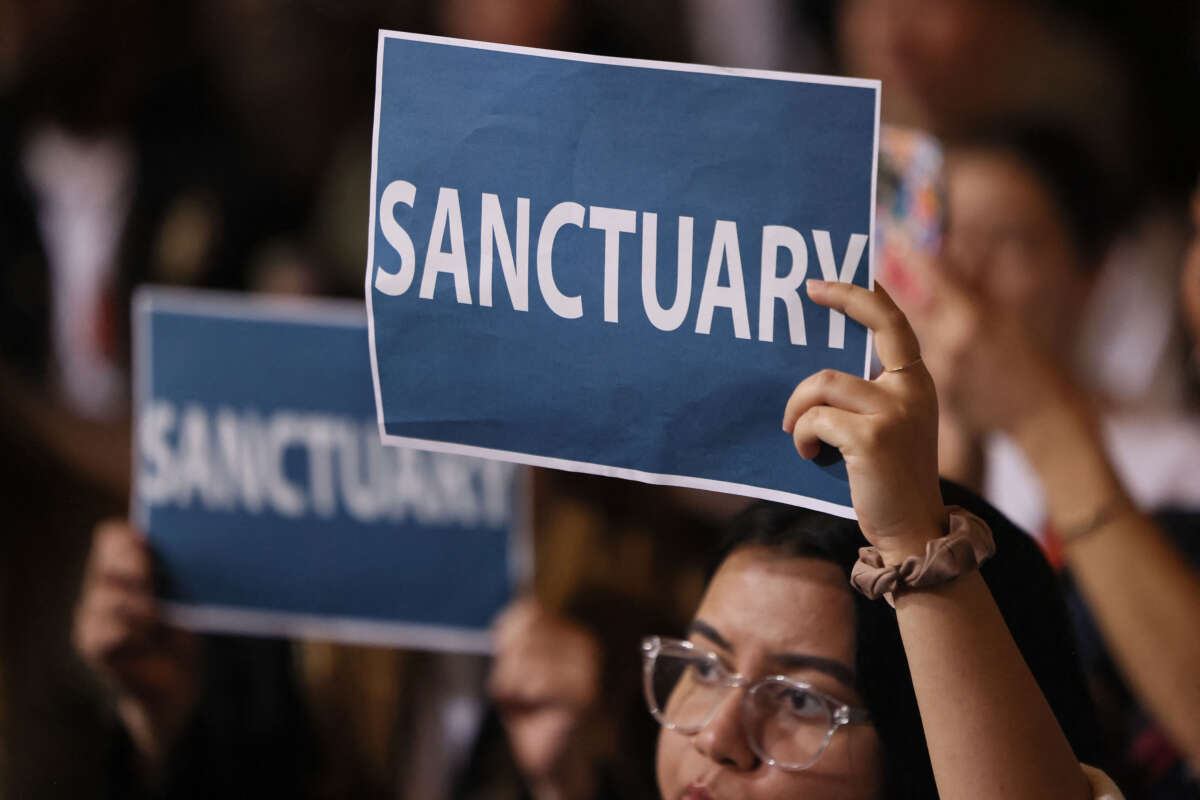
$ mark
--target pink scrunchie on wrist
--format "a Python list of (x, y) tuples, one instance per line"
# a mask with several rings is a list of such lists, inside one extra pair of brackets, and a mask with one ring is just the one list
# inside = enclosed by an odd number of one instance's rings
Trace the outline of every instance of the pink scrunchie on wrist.
[(893, 593), (945, 583), (976, 569), (995, 553), (995, 543), (990, 529), (983, 520), (958, 506), (947, 506), (949, 532), (944, 536), (927, 542), (924, 557), (910, 556), (898, 565), (884, 565), (882, 556), (875, 547), (859, 548), (859, 559), (853, 567), (850, 580), (855, 589), (870, 599), (886, 598), (890, 601)]

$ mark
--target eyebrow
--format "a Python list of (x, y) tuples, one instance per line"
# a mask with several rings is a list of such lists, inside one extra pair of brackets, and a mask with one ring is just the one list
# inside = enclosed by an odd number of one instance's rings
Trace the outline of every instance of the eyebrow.
[(715, 628), (701, 620), (695, 619), (688, 627), (687, 631), (688, 635), (697, 634), (708, 639), (722, 648), (732, 652), (734, 648)]
[[(852, 689), (857, 689), (857, 680), (855, 671), (847, 665), (837, 660), (808, 654), (785, 652), (769, 654), (769, 660), (779, 665), (781, 669), (812, 669), (826, 674)], [(723, 649), (733, 652), (733, 648), (729, 641), (710, 625), (696, 618), (688, 627), (688, 634), (702, 636)]]

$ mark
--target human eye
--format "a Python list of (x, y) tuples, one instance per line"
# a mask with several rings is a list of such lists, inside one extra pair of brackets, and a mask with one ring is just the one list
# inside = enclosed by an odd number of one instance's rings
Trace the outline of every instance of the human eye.
[(720, 665), (713, 659), (702, 657), (697, 657), (693, 662), (691, 666), (691, 670), (696, 680), (701, 683), (708, 684), (714, 684), (721, 683), (723, 678), (723, 671)]
[(810, 691), (800, 686), (793, 686), (786, 689), (780, 698), (781, 704), (791, 714), (802, 717), (825, 716), (827, 711), (822, 700)]

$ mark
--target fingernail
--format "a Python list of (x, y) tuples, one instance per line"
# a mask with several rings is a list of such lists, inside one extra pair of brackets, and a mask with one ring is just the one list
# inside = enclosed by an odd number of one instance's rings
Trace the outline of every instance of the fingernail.
[(809, 292), (818, 291), (824, 287), (826, 283), (825, 281), (818, 279), (806, 279), (806, 287)]

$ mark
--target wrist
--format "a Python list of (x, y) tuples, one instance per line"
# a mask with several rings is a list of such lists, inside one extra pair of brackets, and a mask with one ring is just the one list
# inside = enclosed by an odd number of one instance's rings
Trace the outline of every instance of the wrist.
[(946, 519), (944, 509), (941, 518), (914, 528), (909, 532), (881, 537), (879, 543), (874, 546), (886, 565), (898, 565), (911, 556), (922, 557), (930, 541), (940, 538), (946, 533)]
[[(899, 561), (894, 561), (905, 551), (893, 549), (881, 554), (878, 547), (863, 549), (851, 572), (851, 585), (871, 600), (882, 597), (892, 604), (894, 594), (932, 587), (955, 580), (962, 575), (974, 571), (995, 553), (995, 543), (990, 529), (983, 520), (960, 507), (953, 506), (946, 509), (946, 526), (943, 535), (927, 541), (919, 553), (910, 552)], [(908, 547), (914, 547), (917, 540), (913, 539)]]
[(1065, 397), (1048, 403), (1013, 433), (1015, 441), (1027, 458), (1040, 480), (1046, 497), (1047, 511), (1050, 523), (1063, 530), (1085, 527), (1101, 507), (1118, 503), (1126, 495), (1109, 459), (1099, 424), (1093, 410), (1082, 397)]
[(1093, 537), (1130, 515), (1136, 515), (1140, 512), (1130, 498), (1121, 491), (1106, 499), (1096, 503), (1086, 517), (1079, 517), (1073, 520), (1067, 519), (1052, 519), (1054, 532), (1066, 552), (1071, 553), (1077, 544)]

